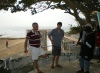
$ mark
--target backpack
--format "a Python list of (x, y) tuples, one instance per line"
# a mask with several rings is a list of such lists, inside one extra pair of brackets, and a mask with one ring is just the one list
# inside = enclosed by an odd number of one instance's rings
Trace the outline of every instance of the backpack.
[(95, 46), (100, 47), (100, 33), (96, 31), (95, 36)]

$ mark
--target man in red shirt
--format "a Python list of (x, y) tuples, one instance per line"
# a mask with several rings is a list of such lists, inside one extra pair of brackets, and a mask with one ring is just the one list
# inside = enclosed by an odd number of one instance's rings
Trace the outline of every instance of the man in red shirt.
[(8, 47), (8, 41), (6, 41), (6, 47)]
[(24, 51), (26, 54), (28, 52), (27, 47), (27, 43), (29, 43), (30, 52), (31, 54), (34, 65), (35, 69), (36, 67), (37, 73), (44, 73), (41, 71), (40, 70), (38, 66), (38, 57), (42, 57), (45, 58), (46, 56), (44, 50), (40, 47), (41, 43), (40, 41), (41, 35), (39, 30), (38, 32), (38, 24), (37, 23), (33, 23), (32, 25), (33, 29), (27, 33), (24, 46), (25, 50)]

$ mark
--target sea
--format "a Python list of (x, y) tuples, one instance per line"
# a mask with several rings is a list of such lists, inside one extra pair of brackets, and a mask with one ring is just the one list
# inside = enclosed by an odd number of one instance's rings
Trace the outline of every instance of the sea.
[[(32, 29), (32, 27), (26, 26), (13, 26), (5, 27), (7, 26), (3, 27), (5, 26), (1, 27), (0, 28), (0, 38), (25, 38), (26, 34), (26, 30)], [(55, 28), (56, 27), (48, 27), (42, 26), (44, 27), (40, 27), (39, 30), (46, 29), (44, 30), (48, 29), (46, 30), (50, 29), (51, 30)], [(66, 27), (62, 27), (62, 29), (66, 32), (68, 32), (70, 30)]]
[[(0, 27), (0, 38), (25, 38), (26, 36), (26, 31), (32, 29), (32, 27), (26, 26), (16, 26), (18, 27), (12, 26), (8, 26), (10, 27)], [(48, 37), (47, 38), (47, 44), (48, 48), (47, 46), (48, 51), (51, 51), (52, 47), (52, 45)], [(48, 29), (51, 30), (55, 28), (56, 27), (40, 27), (39, 30), (45, 30), (43, 29), (48, 30)], [(66, 32), (68, 32), (68, 29), (64, 27), (62, 29)]]

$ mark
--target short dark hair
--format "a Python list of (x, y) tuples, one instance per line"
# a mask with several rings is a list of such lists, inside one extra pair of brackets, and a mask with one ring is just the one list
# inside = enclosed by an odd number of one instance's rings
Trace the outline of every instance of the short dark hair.
[(58, 22), (57, 25), (61, 25), (62, 27), (62, 22)]
[(31, 24), (33, 25), (31, 26), (35, 26), (34, 25), (39, 23), (35, 22)]

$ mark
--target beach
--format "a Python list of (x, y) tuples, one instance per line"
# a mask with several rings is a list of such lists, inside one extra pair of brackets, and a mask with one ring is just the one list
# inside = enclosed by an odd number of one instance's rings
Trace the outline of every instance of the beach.
[[(17, 54), (24, 54), (24, 41), (25, 41), (25, 38), (0, 38), (0, 59), (2, 59), (2, 58), (7, 58), (7, 57), (10, 57), (14, 55), (17, 56)], [(48, 37), (47, 37), (47, 41), (45, 37), (42, 37), (41, 42), (43, 43), (41, 45), (46, 52), (51, 51), (52, 48), (50, 40), (48, 39)], [(6, 41), (8, 41), (8, 47), (6, 47)], [(66, 39), (66, 37), (65, 38), (67, 42), (71, 42)], [(30, 51), (28, 52), (28, 55)], [(44, 39), (46, 40), (44, 41)], [(46, 44), (46, 43), (48, 43)], [(66, 48), (68, 48), (66, 47)], [(64, 45), (63, 45), (64, 46)], [(66, 45), (65, 45), (66, 46)]]
[[(20, 33), (22, 33), (20, 30), (18, 35), (18, 30), (16, 34), (15, 32), (16, 35), (15, 36), (17, 37), (12, 37), (14, 36), (10, 37), (11, 35), (10, 34), (6, 35), (6, 38), (4, 35), (1, 37), (0, 38), (0, 59), (12, 56), (13, 55), (20, 53), (24, 53), (24, 43), (25, 39), (25, 35), (24, 33), (24, 37), (23, 34)], [(45, 47), (42, 49), (47, 50), (47, 46), (46, 48), (47, 44), (47, 30), (40, 30), (42, 36), (41, 39), (41, 46)], [(6, 47), (6, 41), (8, 41), (8, 47)], [(25, 32), (26, 34), (26, 31), (24, 31)], [(18, 36), (16, 36), (17, 34)], [(48, 42), (50, 42), (49, 40)], [(9, 37), (9, 35), (10, 35), (10, 36)], [(19, 39), (19, 37), (20, 37), (20, 38)], [(45, 40), (45, 41), (44, 42), (44, 40)], [(49, 45), (49, 44), (48, 43), (48, 45)], [(19, 34), (20, 34), (20, 35), (19, 35)]]
[[(31, 30), (31, 27), (26, 27), (22, 26), (24, 27), (10, 27), (4, 28), (6, 27), (0, 27), (0, 59), (6, 57), (12, 56), (13, 55), (24, 51), (24, 43), (27, 30)], [(48, 33), (46, 33), (52, 29), (54, 28), (47, 27), (43, 27), (41, 28), (40, 29), (41, 33), (43, 37), (42, 38), (41, 37), (42, 41), (41, 45), (46, 48), (43, 49), (46, 50), (48, 49), (49, 51), (53, 48), (51, 48), (51, 43), (47, 36)], [(5, 43), (6, 45), (6, 40), (8, 40), (9, 46), (7, 49)], [(61, 28), (65, 30), (66, 33), (67, 29), (65, 28)]]
[[(20, 52), (23, 52), (24, 50), (24, 43), (25, 39), (23, 38), (0, 38), (0, 58), (3, 58), (8, 57), (12, 55), (16, 54)], [(8, 44), (9, 44), (7, 48), (6, 45), (6, 40), (8, 40)]]

